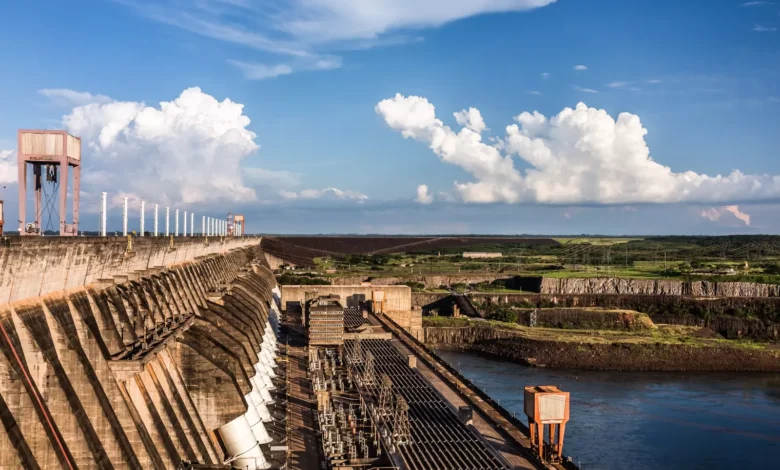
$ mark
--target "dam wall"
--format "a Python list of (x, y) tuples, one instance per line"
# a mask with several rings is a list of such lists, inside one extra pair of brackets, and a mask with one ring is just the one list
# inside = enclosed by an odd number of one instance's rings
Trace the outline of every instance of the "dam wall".
[(0, 304), (43, 295), (53, 292), (87, 285), (100, 280), (154, 268), (162, 268), (194, 260), (199, 257), (226, 252), (235, 248), (259, 245), (260, 238), (234, 238), (176, 237), (133, 237), (131, 244), (125, 237), (6, 237), (0, 247)]
[[(0, 468), (94, 468), (175, 469), (195, 462), (215, 468), (228, 468), (231, 444), (218, 429), (253, 413), (255, 406), (249, 398), (258, 384), (258, 356), (267, 341), (268, 320), (277, 310), (271, 293), (277, 284), (257, 246), (259, 239), (230, 239), (223, 242), (195, 238), (174, 240), (173, 248), (167, 239), (133, 239), (132, 251), (127, 251), (127, 240), (75, 238), (20, 239), (0, 249), (0, 292), (6, 301), (0, 308)], [(254, 424), (251, 434), (262, 425)]]

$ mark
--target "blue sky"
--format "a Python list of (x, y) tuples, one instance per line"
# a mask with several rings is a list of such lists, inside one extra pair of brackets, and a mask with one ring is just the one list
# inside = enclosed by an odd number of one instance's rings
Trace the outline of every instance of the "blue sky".
[[(500, 233), (779, 233), (780, 154), (780, 4), (769, 2), (712, 1), (522, 0), (473, 2), (468, 0), (364, 1), (359, 10), (345, 0), (252, 1), (248, 0), (80, 1), (32, 1), (4, 4), (0, 29), (0, 152), (15, 149), (16, 128), (65, 128), (83, 135), (86, 173), (82, 229), (97, 226), (96, 194), (104, 190), (117, 197), (122, 195), (201, 213), (244, 212), (251, 230), (273, 232)], [(533, 178), (526, 175), (535, 166), (527, 144), (512, 149), (505, 130), (520, 113), (537, 111), (549, 119), (582, 101), (588, 106), (565, 124), (551, 124), (540, 131), (528, 121), (518, 132), (523, 143), (538, 139), (557, 157)], [(629, 142), (643, 138), (653, 162), (672, 168), (669, 176), (623, 147), (604, 153), (580, 151), (573, 139), (591, 142), (607, 131)], [(598, 116), (599, 108), (615, 121), (622, 112), (638, 116), (647, 134), (612, 127)], [(5, 180), (6, 220), (15, 218), (15, 168)], [(452, 113), (475, 107), (483, 124), (473, 134)], [(431, 136), (440, 130), (452, 146), (436, 150)], [(716, 182), (702, 176), (730, 175), (736, 169), (746, 176)], [(103, 130), (120, 123), (121, 132), (107, 141)], [(160, 112), (160, 103), (177, 101), (177, 111)], [(433, 107), (445, 130), (424, 112)], [(109, 228), (118, 227), (118, 211), (113, 208)], [(239, 110), (223, 106), (225, 98), (244, 107)], [(669, 188), (669, 197), (658, 195), (658, 187)], [(144, 119), (156, 109), (161, 120)], [(454, 183), (479, 183), (460, 189)], [(695, 181), (680, 175), (694, 171)], [(182, 96), (192, 86), (201, 91)], [(470, 145), (477, 135), (482, 147)], [(6, 152), (6, 165), (16, 157)]]

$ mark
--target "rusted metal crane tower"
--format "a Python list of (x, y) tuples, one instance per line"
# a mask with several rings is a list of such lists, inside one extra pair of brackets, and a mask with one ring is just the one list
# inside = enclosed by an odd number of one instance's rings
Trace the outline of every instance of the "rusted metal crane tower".
[(233, 232), (233, 236), (243, 237), (245, 233), (244, 231), (245, 221), (244, 215), (237, 214), (233, 217), (234, 227)]
[[(569, 420), (569, 408), (570, 396), (569, 392), (564, 392), (553, 386), (529, 386), (524, 388), (524, 410), (529, 422), (531, 447), (537, 451), (540, 458), (555, 463), (561, 462), (563, 456), (562, 451), (566, 424)], [(547, 424), (549, 440), (545, 443), (545, 428)]]
[[(78, 234), (81, 160), (81, 139), (64, 131), (52, 130), (18, 130), (18, 178), (19, 200), (19, 235), (41, 235), (45, 229), (42, 225), (42, 217), (45, 209), (53, 210), (53, 201), (57, 188), (59, 192), (59, 231), (61, 236), (73, 236)], [(35, 223), (26, 224), (27, 169), (28, 164), (32, 165), (35, 212)], [(73, 210), (72, 223), (67, 224), (68, 182), (71, 166), (73, 170), (72, 206)], [(45, 194), (45, 184), (49, 182), (54, 189), (53, 194)], [(41, 200), (44, 193), (47, 201)]]

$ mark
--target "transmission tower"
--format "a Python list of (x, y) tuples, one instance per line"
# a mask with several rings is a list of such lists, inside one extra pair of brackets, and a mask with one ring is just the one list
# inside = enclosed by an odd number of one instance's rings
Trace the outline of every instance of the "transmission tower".
[(355, 341), (354, 347), (351, 352), (349, 359), (350, 363), (358, 363), (362, 362), (362, 358), (363, 354), (361, 344), (361, 339), (357, 338)]
[(408, 405), (405, 399), (400, 395), (395, 395), (395, 410), (393, 424), (393, 436), (394, 440), (397, 445), (403, 445), (409, 443), (411, 439), (410, 426), (408, 418)]
[(392, 382), (389, 376), (385, 374), (382, 374), (380, 388), (378, 403), (378, 410), (381, 416), (389, 414), (391, 410), (393, 397), (392, 392)]
[(376, 382), (375, 369), (374, 367), (375, 363), (373, 354), (371, 351), (367, 351), (365, 357), (365, 367), (363, 377), (363, 381), (365, 385), (372, 385)]

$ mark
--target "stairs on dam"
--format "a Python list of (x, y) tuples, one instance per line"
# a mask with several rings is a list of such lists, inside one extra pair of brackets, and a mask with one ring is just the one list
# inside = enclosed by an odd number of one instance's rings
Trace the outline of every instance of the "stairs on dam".
[[(138, 244), (134, 256), (126, 256), (124, 241), (80, 246), (72, 239), (50, 239), (36, 249), (6, 246), (0, 254), (0, 293), (11, 302), (0, 307), (0, 468), (103, 468), (160, 469), (189, 468), (270, 468), (283, 466), (284, 452), (270, 450), (285, 442), (285, 368), (274, 359), (277, 354), (278, 308), (272, 295), (276, 282), (257, 244), (227, 242), (206, 244), (193, 238), (175, 252), (170, 252), (167, 241)], [(170, 260), (150, 262), (156, 256)]]

